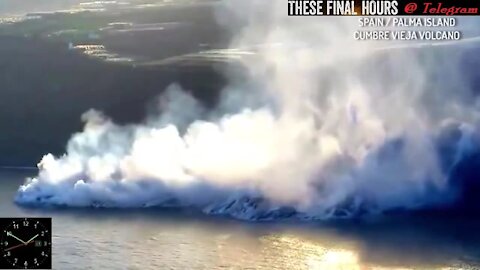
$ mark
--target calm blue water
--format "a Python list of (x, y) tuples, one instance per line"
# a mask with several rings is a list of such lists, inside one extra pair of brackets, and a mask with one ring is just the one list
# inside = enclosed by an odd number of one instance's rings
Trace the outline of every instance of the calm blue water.
[(53, 257), (54, 269), (244, 269), (308, 269), (331, 270), (402, 269), (480, 269), (480, 222), (471, 220), (408, 218), (328, 224), (252, 224), (192, 214), (154, 210), (145, 211), (37, 210), (22, 209), (12, 203), (12, 197), (24, 177), (35, 172), (0, 172), (0, 216), (53, 216)]

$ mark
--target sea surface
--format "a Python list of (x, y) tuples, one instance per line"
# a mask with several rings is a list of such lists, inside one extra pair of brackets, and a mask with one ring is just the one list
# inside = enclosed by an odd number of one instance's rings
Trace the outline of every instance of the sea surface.
[(91, 2), (88, 0), (33, 0), (0, 0), (0, 15), (18, 15), (30, 12), (44, 12), (65, 9), (69, 8), (73, 5), (78, 4), (84, 2)]
[(177, 269), (287, 269), (291, 270), (310, 269), (326, 270), (411, 269), (480, 269), (480, 220), (460, 218), (404, 217), (321, 223), (246, 223), (218, 217), (208, 217), (186, 211), (153, 209), (149, 210), (81, 210), (77, 209), (47, 210), (24, 209), (14, 204), (12, 199), (18, 187), (28, 175), (34, 175), (36, 171), (0, 171), (0, 217), (48, 216), (53, 218), (53, 269)]

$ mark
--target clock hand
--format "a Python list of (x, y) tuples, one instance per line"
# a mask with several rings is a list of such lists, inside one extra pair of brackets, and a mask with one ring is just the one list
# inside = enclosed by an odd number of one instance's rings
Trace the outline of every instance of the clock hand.
[(40, 235), (38, 234), (36, 235), (26, 242), (25, 241), (25, 245), (29, 244), (31, 242)]
[(31, 243), (31, 242), (24, 244), (20, 244), (9, 248), (4, 250), (5, 252), (15, 249), (19, 247), (25, 246)]
[(11, 233), (12, 232), (7, 232), (7, 236), (10, 236), (24, 244), (26, 244), (26, 242), (25, 242), (16, 236)]
[(4, 250), (5, 252), (8, 251), (15, 249), (19, 247), (25, 246), (31, 243), (32, 243), (33, 240), (39, 236), (39, 234), (36, 235), (26, 242), (23, 241), (17, 237), (10, 233), (10, 234), (7, 235), (11, 236), (16, 239), (20, 241), (21, 242), (23, 243), (18, 245), (17, 245)]

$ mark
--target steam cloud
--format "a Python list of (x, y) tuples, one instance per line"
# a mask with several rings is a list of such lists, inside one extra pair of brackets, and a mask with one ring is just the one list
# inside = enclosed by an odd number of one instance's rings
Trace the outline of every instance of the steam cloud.
[(235, 0), (224, 2), (217, 12), (219, 21), (238, 33), (231, 48), (248, 48), (256, 52), (242, 59), (246, 72), (231, 69), (231, 84), (223, 90), (221, 102), (215, 110), (209, 112), (177, 85), (170, 86), (161, 99), (163, 114), (150, 117), (141, 125), (118, 126), (100, 112), (90, 111), (84, 114), (85, 130), (70, 139), (65, 156), (46, 155), (39, 164), (39, 174), (21, 186), (15, 199), (20, 204), (38, 206), (104, 207), (130, 208), (135, 207), (192, 207), (211, 214), (223, 214), (242, 219), (268, 219), (285, 217), (312, 218), (350, 217), (362, 213), (379, 213), (396, 208), (419, 209), (452, 204), (463, 195), (452, 179), (457, 167), (480, 146), (478, 123), (480, 103), (468, 81), (461, 65), (467, 45), (392, 49), (381, 49), (387, 44), (353, 40), (353, 31), (357, 30), (357, 20), (352, 18), (286, 18), (286, 1)]

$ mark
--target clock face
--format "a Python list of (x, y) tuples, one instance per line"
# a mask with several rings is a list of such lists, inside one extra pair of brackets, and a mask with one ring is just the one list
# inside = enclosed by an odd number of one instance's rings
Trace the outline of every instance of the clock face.
[(21, 219), (11, 219), (9, 223), (5, 222), (1, 232), (0, 245), (2, 258), (9, 268), (24, 269), (51, 269), (51, 219), (39, 218), (23, 218)]

